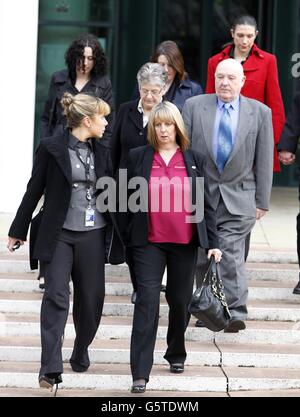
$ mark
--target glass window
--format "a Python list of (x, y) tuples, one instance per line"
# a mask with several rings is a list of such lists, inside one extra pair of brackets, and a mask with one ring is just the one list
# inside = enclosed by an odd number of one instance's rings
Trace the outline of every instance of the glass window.
[(45, 101), (47, 97), (50, 79), (52, 74), (56, 71), (65, 68), (64, 54), (66, 50), (74, 38), (83, 33), (91, 33), (97, 36), (107, 55), (109, 62), (112, 55), (112, 38), (113, 34), (112, 30), (114, 20), (115, 0), (101, 0), (101, 2), (94, 0), (40, 0), (39, 5), (39, 23), (38, 44), (37, 67), (36, 95), (35, 128), (35, 144), (38, 141), (40, 128), (40, 120)]
[(213, 1), (201, 0), (161, 0), (160, 31), (158, 37), (158, 42), (169, 39), (175, 41), (180, 48), (183, 54), (187, 71), (192, 79), (199, 81), (204, 87), (206, 79), (206, 68), (208, 58), (214, 54), (219, 53), (224, 44), (231, 41), (230, 32), (231, 21), (238, 15), (247, 14), (257, 17), (259, 8), (259, 0), (217, 0)]
[(224, 44), (231, 42), (230, 29), (233, 21), (236, 17), (244, 15), (249, 15), (253, 16), (257, 19), (258, 11), (259, 1), (247, 0), (229, 0), (220, 0), (212, 2), (214, 3), (213, 13), (212, 37), (212, 47), (211, 56), (219, 52), (223, 49)]
[(201, 45), (199, 41), (201, 37), (201, 5), (202, 1), (196, 0), (162, 0), (160, 27), (160, 34), (158, 43), (167, 40), (172, 40), (177, 43), (184, 57), (185, 67), (191, 78), (199, 81), (200, 71), (200, 49)]

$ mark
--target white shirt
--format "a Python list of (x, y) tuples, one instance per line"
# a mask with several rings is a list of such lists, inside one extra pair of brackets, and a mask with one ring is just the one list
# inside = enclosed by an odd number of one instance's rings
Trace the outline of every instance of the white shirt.
[(143, 116), (143, 127), (144, 129), (147, 125), (149, 120), (149, 117), (145, 114), (141, 103), (141, 99), (140, 98), (138, 105), (138, 110)]

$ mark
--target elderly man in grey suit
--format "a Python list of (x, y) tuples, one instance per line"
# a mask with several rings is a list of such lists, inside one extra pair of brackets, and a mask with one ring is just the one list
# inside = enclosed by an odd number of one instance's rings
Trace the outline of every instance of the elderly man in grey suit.
[(257, 220), (263, 217), (268, 210), (272, 184), (273, 171), (273, 135), (271, 111), (268, 107), (255, 100), (246, 98), (239, 94), (245, 81), (242, 64), (233, 59), (221, 61), (216, 70), (215, 77), (216, 94), (198, 96), (187, 100), (183, 110), (183, 116), (190, 138), (192, 148), (203, 154), (207, 162), (206, 166), (207, 178), (213, 204), (216, 211), (220, 248), (223, 253), (223, 258), (220, 264), (220, 270), (232, 318), (225, 332), (237, 332), (246, 328), (248, 287), (244, 261), (245, 245), (245, 239)]

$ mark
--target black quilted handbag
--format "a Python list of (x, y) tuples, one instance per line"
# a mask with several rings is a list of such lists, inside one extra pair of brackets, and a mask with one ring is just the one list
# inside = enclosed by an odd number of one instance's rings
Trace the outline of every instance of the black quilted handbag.
[(201, 287), (198, 287), (193, 294), (189, 307), (189, 312), (203, 323), (210, 331), (219, 332), (228, 326), (231, 315), (226, 300), (223, 284), (221, 280), (218, 268), (213, 256), (212, 256)]

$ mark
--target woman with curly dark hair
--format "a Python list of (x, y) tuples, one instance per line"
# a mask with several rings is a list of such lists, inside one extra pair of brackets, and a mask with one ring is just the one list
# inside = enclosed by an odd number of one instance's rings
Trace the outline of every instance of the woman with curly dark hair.
[(60, 102), (64, 93), (68, 92), (72, 94), (84, 93), (96, 96), (107, 102), (112, 110), (108, 118), (108, 123), (103, 142), (107, 145), (112, 132), (114, 114), (113, 110), (114, 106), (111, 82), (107, 75), (107, 69), (108, 65), (106, 56), (96, 36), (89, 34), (82, 34), (73, 41), (65, 53), (65, 62), (67, 68), (56, 72), (52, 75), (48, 94), (41, 120), (41, 138), (51, 136), (62, 133), (66, 125), (66, 120)]

